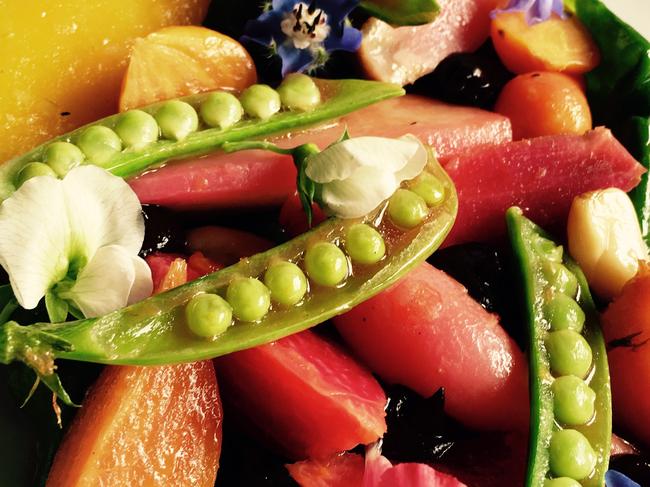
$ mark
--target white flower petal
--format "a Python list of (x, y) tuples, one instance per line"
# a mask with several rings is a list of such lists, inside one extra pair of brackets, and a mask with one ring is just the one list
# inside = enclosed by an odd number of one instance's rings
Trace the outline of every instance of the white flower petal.
[(323, 151), (310, 157), (307, 162), (306, 173), (309, 178), (318, 183), (326, 183), (337, 180), (343, 180), (351, 176), (360, 167), (376, 167), (388, 172), (395, 173), (404, 168), (409, 162), (423, 148), (418, 139), (412, 136), (405, 136), (399, 139), (394, 139), (378, 137), (363, 137), (353, 138), (334, 144)]
[(79, 274), (77, 280), (71, 289), (61, 297), (72, 300), (86, 317), (95, 317), (114, 311), (123, 307), (127, 304), (132, 287), (136, 277), (136, 272), (132, 255), (120, 246), (112, 245), (99, 248), (93, 257)]
[(417, 137), (407, 134), (399, 140), (410, 140), (415, 144), (417, 144), (417, 149), (415, 152), (407, 162), (405, 166), (395, 173), (395, 177), (400, 183), (403, 181), (410, 180), (418, 176), (424, 169), (428, 161), (428, 150), (420, 141)]
[(136, 256), (132, 256), (132, 258), (135, 274), (135, 278), (131, 289), (129, 295), (127, 303), (129, 305), (142, 300), (150, 296), (153, 290), (153, 283), (151, 270), (145, 260)]
[(392, 195), (398, 187), (399, 183), (392, 174), (372, 167), (361, 167), (350, 177), (343, 181), (334, 181), (323, 185), (321, 198), (326, 210), (330, 213), (342, 218), (357, 218), (365, 215), (377, 207), (383, 201)]
[(140, 249), (144, 238), (144, 222), (138, 198), (128, 184), (121, 178), (114, 176), (103, 169), (90, 165), (78, 167), (70, 171), (63, 180), (63, 184), (75, 249), (85, 253), (86, 257), (90, 259), (99, 248), (108, 245), (121, 245), (129, 254), (136, 255)]
[(11, 197), (4, 201), (0, 207), (0, 263), (9, 275), (13, 291), (20, 305), (27, 309), (33, 309), (53, 284), (64, 278), (68, 268), (69, 228), (62, 185), (61, 181), (49, 176), (34, 177), (24, 183)]

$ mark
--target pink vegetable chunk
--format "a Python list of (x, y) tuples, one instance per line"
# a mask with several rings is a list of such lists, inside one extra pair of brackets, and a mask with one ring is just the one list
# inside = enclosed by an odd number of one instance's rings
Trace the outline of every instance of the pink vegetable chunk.
[(528, 409), (526, 360), (523, 354), (499, 324), (496, 316), (489, 313), (470, 297), (463, 286), (441, 271), (425, 263), (412, 271), (394, 286), (334, 319), (335, 325), (350, 348), (375, 372), (387, 381), (404, 385), (427, 397), (433, 395), (441, 386), (445, 388), (445, 410), (452, 416), (470, 427), (491, 430), (523, 429), (527, 426)]
[[(245, 151), (232, 154), (217, 153), (209, 156), (171, 163), (131, 180), (130, 184), (143, 203), (157, 204), (183, 209), (263, 206), (281, 205), (295, 190), (296, 173), (291, 157), (263, 151)], [(510, 122), (506, 117), (478, 109), (448, 105), (428, 98), (409, 95), (403, 97), (378, 103), (348, 115), (337, 122), (271, 140), (285, 147), (291, 147), (311, 141), (323, 148), (340, 138), (346, 127), (352, 136), (374, 136), (397, 137), (410, 133), (420, 137), (422, 141), (434, 147), (439, 157), (448, 157), (467, 148), (487, 143), (498, 144), (512, 139)]]
[(251, 428), (263, 438), (295, 460), (308, 458), (321, 459), (362, 444), (373, 443), (386, 432), (385, 411), (386, 397), (382, 388), (368, 371), (337, 346), (308, 330), (266, 345), (226, 355), (215, 360), (218, 375), (226, 397)]
[(431, 23), (420, 26), (405, 26), (395, 28), (373, 17), (362, 27), (363, 40), (359, 53), (362, 65), (370, 78), (402, 85), (411, 84), (422, 76), (433, 71), (440, 62), (450, 54), (457, 52), (473, 52), (488, 38), (490, 23), (489, 13), (503, 2), (499, 0), (438, 0), (441, 10), (437, 18)]
[(467, 487), (466, 485), (450, 475), (436, 471), (433, 467), (422, 463), (402, 463), (395, 466), (385, 457), (381, 453), (380, 444), (376, 444), (366, 449), (365, 468), (363, 482), (363, 487)]
[(291, 464), (286, 466), (292, 478), (302, 487), (362, 487), (364, 474), (364, 458), (358, 454), (344, 452), (326, 459), (316, 460), (310, 459)]
[(511, 206), (516, 205), (522, 207), (530, 218), (541, 226), (565, 223), (573, 198), (581, 193), (602, 188), (615, 187), (628, 191), (637, 185), (645, 170), (613, 136), (607, 128), (598, 128), (583, 135), (561, 135), (540, 137), (470, 150), (447, 159), (444, 163), (444, 167), (456, 185), (459, 201), (459, 210), (455, 226), (444, 244), (449, 245), (472, 241), (494, 240), (505, 235), (505, 211)]

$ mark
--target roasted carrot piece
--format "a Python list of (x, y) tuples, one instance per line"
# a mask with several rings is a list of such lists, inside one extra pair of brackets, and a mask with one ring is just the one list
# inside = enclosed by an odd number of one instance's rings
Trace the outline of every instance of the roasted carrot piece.
[(569, 75), (553, 72), (535, 72), (517, 76), (506, 84), (501, 93), (495, 106), (495, 111), (508, 117), (511, 121), (514, 140), (548, 135), (571, 134), (581, 135), (592, 128), (592, 119), (590, 109), (586, 98), (578, 81)]
[(624, 287), (621, 295), (612, 302), (603, 315), (602, 320), (604, 334), (608, 345), (608, 356), (612, 388), (613, 414), (615, 423), (647, 446), (650, 446), (650, 391), (647, 386), (650, 382), (650, 269), (647, 264), (642, 264), (637, 276)]
[(75, 487), (157, 485), (185, 485), (213, 487), (217, 473), (221, 447), (222, 423), (222, 411), (214, 369), (210, 360), (191, 364), (157, 367), (107, 367), (89, 393), (66, 435), (56, 455), (46, 485), (50, 487)]

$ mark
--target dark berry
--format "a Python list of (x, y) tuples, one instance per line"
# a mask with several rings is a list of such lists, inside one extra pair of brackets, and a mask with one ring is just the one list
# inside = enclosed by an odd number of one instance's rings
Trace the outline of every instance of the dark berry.
[(433, 72), (419, 79), (410, 90), (413, 92), (436, 98), (449, 103), (489, 109), (493, 107), (502, 88), (512, 76), (503, 66), (497, 58), (485, 53), (487, 51), (482, 50), (476, 53), (458, 53), (450, 55), (441, 62)]

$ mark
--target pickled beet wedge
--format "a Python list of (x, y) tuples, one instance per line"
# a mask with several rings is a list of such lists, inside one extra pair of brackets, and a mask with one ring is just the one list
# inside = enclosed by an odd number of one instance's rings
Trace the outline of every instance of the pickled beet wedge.
[(499, 324), (497, 316), (489, 313), (469, 296), (462, 285), (441, 271), (426, 263), (414, 269), (395, 285), (333, 320), (344, 341), (360, 359), (384, 380), (409, 387), (424, 397), (430, 397), (443, 386), (445, 393), (445, 412), (469, 427), (485, 430), (524, 430), (527, 426), (528, 410), (527, 365), (524, 355)]
[(439, 0), (441, 11), (436, 19), (431, 23), (415, 27), (410, 26), (394, 27), (373, 17), (362, 27), (363, 41), (358, 53), (363, 69), (371, 79), (382, 80), (403, 85), (410, 84), (422, 76), (433, 71), (440, 62), (450, 54), (458, 52), (472, 52), (479, 48), (488, 37), (490, 24), (489, 13), (503, 2), (499, 0)]
[[(216, 153), (212, 155), (169, 164), (131, 180), (130, 184), (143, 203), (152, 203), (182, 209), (266, 206), (280, 206), (295, 190), (296, 173), (291, 157), (263, 151), (244, 151), (231, 154)], [(397, 137), (410, 133), (420, 137), (423, 142), (435, 148), (438, 157), (449, 157), (470, 147), (485, 144), (498, 144), (512, 139), (511, 125), (507, 118), (497, 114), (473, 108), (454, 106), (420, 96), (408, 95), (400, 98), (384, 101), (355, 112), (334, 123), (270, 140), (284, 147), (291, 147), (308, 142), (316, 143), (323, 148), (339, 139), (346, 127), (351, 136), (371, 136)]]
[(474, 241), (488, 241), (498, 239), (505, 235), (505, 211), (512, 206), (524, 208), (529, 217), (543, 226), (554, 224), (564, 228), (569, 209), (574, 197), (588, 191), (615, 186), (627, 192), (637, 185), (645, 170), (613, 136), (609, 130), (601, 127), (581, 135), (564, 135), (548, 136), (473, 149), (446, 159), (442, 164), (456, 185), (459, 201), (459, 210), (455, 226), (445, 241), (444, 246)]
[(290, 458), (296, 460), (311, 458), (321, 459), (362, 444), (369, 444), (380, 438), (386, 432), (385, 411), (386, 397), (381, 387), (369, 372), (338, 347), (309, 330), (266, 345), (227, 355), (214, 360), (223, 392), (233, 411), (238, 411), (243, 421), (263, 440), (280, 450)]

